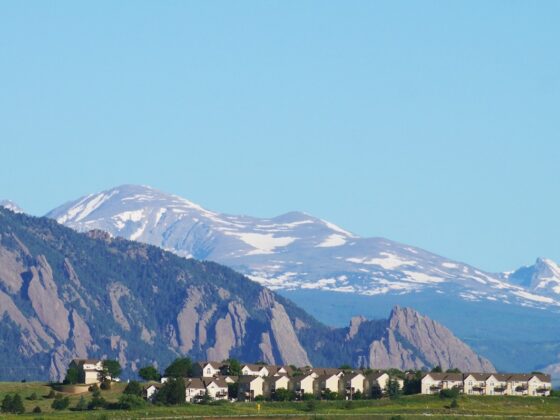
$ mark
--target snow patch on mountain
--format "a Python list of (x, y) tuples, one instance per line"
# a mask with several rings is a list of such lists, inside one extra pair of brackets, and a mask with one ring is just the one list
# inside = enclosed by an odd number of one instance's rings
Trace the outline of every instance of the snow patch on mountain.
[(17, 205), (17, 204), (12, 201), (8, 200), (0, 200), (0, 207), (3, 207), (15, 213), (24, 213), (23, 209)]

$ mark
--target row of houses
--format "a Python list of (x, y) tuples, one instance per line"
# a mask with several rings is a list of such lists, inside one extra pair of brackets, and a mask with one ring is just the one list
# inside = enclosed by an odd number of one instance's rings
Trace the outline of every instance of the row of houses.
[(552, 388), (551, 379), (550, 375), (540, 373), (528, 374), (479, 373), (439, 373), (431, 372), (423, 376), (421, 383), (421, 394), (436, 394), (445, 389), (456, 389), (465, 394), (472, 395), (496, 395), (537, 396), (549, 396)]
[[(327, 393), (335, 393), (343, 398), (352, 399), (358, 395), (367, 398), (374, 392), (384, 392), (391, 377), (385, 372), (377, 371), (353, 371), (329, 368), (297, 368), (286, 366), (281, 366), (254, 364), (241, 365), (240, 376), (226, 375), (230, 368), (226, 364), (211, 362), (198, 362), (193, 369), (194, 378), (184, 378), (186, 391), (186, 402), (195, 402), (207, 396), (215, 400), (228, 399), (228, 388), (230, 384), (238, 384), (237, 394), (234, 398), (241, 401), (253, 400), (259, 397), (267, 399), (274, 398), (276, 393), (281, 389), (293, 392), (296, 398), (302, 399), (307, 394), (316, 397), (325, 397)], [(146, 391), (146, 398), (153, 398), (161, 384), (152, 384)], [(405, 381), (398, 379), (398, 384), (402, 388)], [(164, 377), (160, 382), (165, 383), (169, 379)]]

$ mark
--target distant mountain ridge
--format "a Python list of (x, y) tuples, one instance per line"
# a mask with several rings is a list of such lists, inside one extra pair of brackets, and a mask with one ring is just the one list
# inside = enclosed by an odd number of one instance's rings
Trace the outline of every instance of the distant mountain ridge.
[(217, 261), (245, 274), (256, 281), (274, 290), (316, 290), (355, 293), (372, 296), (389, 294), (397, 295), (428, 291), (456, 296), (465, 301), (498, 301), (503, 303), (543, 308), (560, 308), (560, 287), (531, 287), (525, 282), (514, 281), (517, 277), (499, 273), (488, 273), (471, 266), (439, 256), (421, 249), (381, 238), (362, 238), (331, 223), (304, 213), (294, 212), (268, 219), (228, 215), (210, 211), (188, 200), (143, 186), (124, 185), (103, 192), (89, 195), (54, 209), (46, 215), (79, 231), (101, 229), (113, 235), (158, 246), (182, 256)]
[(447, 328), (409, 308), (394, 307), (388, 320), (354, 319), (348, 328), (330, 328), (319, 322), (289, 300), (265, 288), (230, 269), (215, 263), (182, 258), (156, 247), (111, 236), (103, 231), (93, 230), (83, 235), (48, 219), (31, 217), (0, 208), (0, 356), (3, 361), (0, 379), (61, 379), (70, 360), (75, 357), (117, 357), (128, 376), (145, 364), (152, 363), (163, 366), (178, 355), (186, 354), (196, 359), (222, 360), (232, 356), (247, 361), (263, 360), (269, 363), (281, 364), (337, 366), (346, 362), (361, 366), (409, 368), (457, 367), (463, 370), (494, 371), (494, 366), (454, 336)]

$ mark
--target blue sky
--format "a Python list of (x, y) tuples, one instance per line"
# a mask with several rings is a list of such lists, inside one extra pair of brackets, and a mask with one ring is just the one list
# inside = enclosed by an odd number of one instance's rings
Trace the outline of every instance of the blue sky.
[(560, 2), (484, 1), (453, 2), (301, 1), (30, 2), (6, 1), (0, 4), (0, 197), (12, 199), (37, 216), (70, 199), (124, 183), (146, 184), (187, 197), (212, 210), (261, 216), (271, 216), (298, 209), (332, 221), (363, 236), (381, 236), (418, 246), (492, 271), (511, 269), (544, 256), (560, 261), (560, 57), (558, 53)]

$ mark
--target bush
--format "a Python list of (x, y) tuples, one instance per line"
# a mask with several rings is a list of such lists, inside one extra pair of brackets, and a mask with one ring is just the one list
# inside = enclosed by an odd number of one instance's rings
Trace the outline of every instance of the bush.
[(263, 395), (258, 395), (260, 396), (256, 396), (254, 399), (254, 401), (259, 402), (265, 401), (265, 397)]
[(139, 396), (141, 396), (143, 391), (142, 387), (139, 382), (135, 381), (130, 381), (125, 388), (123, 392), (125, 394)]
[(3, 400), (1, 404), (1, 411), (4, 413), (21, 414), (25, 412), (22, 399), (19, 394), (15, 394), (14, 396), (6, 395)]
[(399, 383), (397, 379), (395, 378), (390, 378), (387, 384), (386, 391), (390, 399), (395, 399), (400, 397), (401, 392)]
[(381, 399), (383, 394), (381, 388), (378, 386), (373, 386), (371, 389), (371, 398), (374, 399)]
[(459, 407), (459, 405), (456, 398), (454, 398), (451, 403), (450, 406), (451, 409), (455, 409)]
[(105, 380), (101, 383), (100, 388), (102, 390), (110, 390), (111, 388), (111, 382), (109, 380)]
[(449, 389), (442, 389), (439, 394), (440, 398), (444, 399), (449, 398), (455, 398), (459, 396), (459, 389), (457, 388), (453, 388)]
[(88, 406), (88, 404), (85, 399), (84, 396), (81, 396), (79, 400), (74, 409), (77, 411), (83, 411), (87, 410)]
[(67, 371), (66, 376), (63, 382), (65, 384), (75, 384), (79, 382), (80, 380), (80, 371), (76, 366), (72, 366), (67, 369)]
[(142, 368), (141, 368), (138, 373), (141, 378), (146, 381), (159, 381), (161, 377), (161, 376), (154, 366), (147, 366)]
[(277, 389), (273, 395), (273, 399), (276, 401), (291, 401), (295, 399), (295, 395), (294, 392), (283, 388), (279, 388), (281, 389)]
[(117, 404), (119, 409), (127, 410), (136, 409), (144, 407), (146, 403), (140, 396), (129, 394), (123, 394), (119, 399)]
[(91, 385), (88, 389), (89, 392), (92, 392), (99, 391), (99, 387), (98, 384), (95, 383)]
[(302, 400), (305, 401), (315, 400), (316, 398), (314, 394), (308, 393), (304, 393), (302, 397)]
[(55, 398), (56, 394), (54, 390), (52, 388), (48, 394), (47, 394), (46, 398), (50, 399)]
[(42, 413), (42, 411), (40, 407), (39, 406), (35, 406), (33, 410), (32, 409), (32, 413), (39, 414), (37, 413)]
[(55, 410), (63, 410), (67, 408), (68, 408), (70, 401), (68, 397), (62, 397), (61, 395), (57, 395), (53, 401), (51, 405), (51, 407)]
[(29, 396), (26, 398), (31, 401), (35, 401), (38, 400), (38, 396), (36, 392), (34, 392)]
[(338, 393), (327, 390), (326, 390), (323, 396), (325, 400), (335, 400), (339, 398)]
[(181, 379), (169, 379), (160, 389), (156, 395), (155, 394), (154, 402), (167, 405), (176, 405), (185, 403), (185, 382)]
[(192, 376), (192, 363), (189, 358), (183, 357), (185, 358), (177, 358), (165, 369), (164, 376), (169, 377), (173, 377), (177, 378), (188, 377)]
[(87, 406), (88, 410), (93, 410), (97, 408), (101, 408), (105, 407), (106, 403), (106, 401), (101, 395), (100, 391), (97, 388), (97, 390), (93, 392), (92, 400), (89, 402)]
[(5, 413), (9, 413), (11, 412), (12, 404), (12, 396), (8, 394), (7, 394), (2, 401), (1, 406), (1, 412)]
[(309, 399), (311, 400), (307, 400), (305, 406), (305, 411), (309, 412), (313, 412), (316, 411), (317, 407), (317, 401), (314, 399)]
[(122, 371), (122, 369), (119, 362), (115, 360), (108, 359), (103, 361), (103, 377), (106, 378), (109, 376), (112, 379), (118, 378), (120, 375)]

